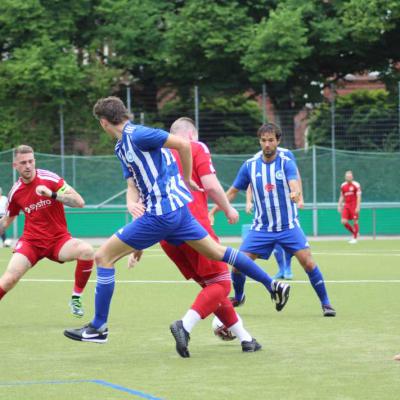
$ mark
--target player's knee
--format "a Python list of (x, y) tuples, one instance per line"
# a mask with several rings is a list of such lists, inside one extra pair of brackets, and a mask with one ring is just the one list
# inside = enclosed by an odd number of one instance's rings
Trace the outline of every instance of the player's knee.
[(86, 260), (93, 260), (94, 258), (94, 250), (92, 246), (90, 244), (86, 243), (82, 243), (79, 248), (79, 259)]
[(345, 219), (341, 219), (341, 222), (344, 226), (347, 222), (347, 220)]

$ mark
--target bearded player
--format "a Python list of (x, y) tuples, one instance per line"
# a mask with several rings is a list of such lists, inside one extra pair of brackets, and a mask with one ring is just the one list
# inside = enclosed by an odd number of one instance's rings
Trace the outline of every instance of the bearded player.
[[(351, 244), (356, 244), (359, 232), (359, 226), (358, 222), (361, 202), (361, 187), (359, 183), (353, 180), (353, 174), (351, 170), (345, 172), (345, 182), (341, 186), (341, 193), (339, 198), (338, 207), (338, 212), (341, 213), (341, 222), (347, 230), (351, 232), (353, 237), (349, 242)], [(350, 225), (349, 221), (353, 221), (353, 226)]]
[(92, 246), (78, 239), (73, 238), (68, 231), (65, 216), (64, 205), (81, 208), (85, 205), (82, 197), (60, 177), (54, 173), (46, 170), (36, 169), (33, 149), (26, 145), (21, 145), (15, 150), (13, 164), (20, 177), (11, 190), (8, 197), (8, 206), (6, 214), (0, 221), (0, 234), (10, 226), (21, 210), (25, 215), (25, 223), (23, 233), (16, 245), (6, 270), (0, 279), (0, 300), (14, 287), (27, 271), (44, 257), (59, 263), (76, 260), (75, 281), (70, 304), (72, 314), (77, 317), (82, 317), (84, 313), (81, 300), (82, 293), (90, 276), (94, 261), (94, 252)]

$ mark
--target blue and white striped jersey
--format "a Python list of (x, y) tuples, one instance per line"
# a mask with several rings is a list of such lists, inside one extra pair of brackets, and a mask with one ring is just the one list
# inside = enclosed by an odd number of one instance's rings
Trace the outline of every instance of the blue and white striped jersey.
[(158, 129), (133, 124), (129, 121), (124, 127), (122, 134), (122, 139), (118, 141), (115, 147), (115, 152), (121, 163), (124, 177), (127, 179), (132, 177), (139, 191), (141, 199), (146, 208), (147, 212), (157, 215), (164, 215), (177, 209), (192, 201), (192, 197), (181, 177), (176, 161), (169, 149), (162, 148), (169, 134), (165, 131)]
[(294, 180), (298, 179), (296, 163), (281, 152), (272, 162), (268, 163), (264, 161), (262, 156), (258, 153), (253, 157), (244, 162), (232, 186), (239, 190), (247, 190), (248, 185), (251, 184), (254, 202), (255, 215), (251, 229), (256, 230), (265, 230), (269, 232), (278, 232), (287, 229), (292, 229), (298, 223), (296, 207), (290, 198), (290, 189), (288, 184), (289, 180)]
[[(277, 147), (278, 153), (279, 155), (283, 155), (282, 154), (288, 157), (295, 162), (296, 162), (296, 159), (293, 153), (293, 152), (286, 148), (281, 147)], [(254, 157), (263, 155), (261, 150), (254, 155)]]

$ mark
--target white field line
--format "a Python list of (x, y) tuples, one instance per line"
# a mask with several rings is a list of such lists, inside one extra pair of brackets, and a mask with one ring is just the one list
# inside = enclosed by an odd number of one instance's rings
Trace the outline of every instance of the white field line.
[[(194, 281), (178, 280), (116, 280), (116, 283), (121, 284), (194, 284)], [(356, 284), (391, 283), (400, 283), (400, 280), (394, 279), (388, 279), (386, 280), (382, 279), (380, 280), (325, 280), (325, 283), (340, 284)], [(35, 283), (71, 283), (75, 281), (71, 279), (35, 279), (23, 278), (20, 282)], [(308, 284), (311, 283), (307, 280), (294, 280), (289, 282), (292, 284)], [(249, 279), (248, 283), (259, 283)], [(89, 280), (90, 283), (96, 283), (96, 280)]]

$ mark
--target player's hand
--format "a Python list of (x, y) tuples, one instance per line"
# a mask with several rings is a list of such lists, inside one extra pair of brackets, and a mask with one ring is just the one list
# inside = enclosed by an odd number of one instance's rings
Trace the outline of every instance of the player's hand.
[(341, 206), (338, 206), (338, 213), (341, 214), (343, 209)]
[(251, 214), (253, 209), (253, 203), (251, 202), (246, 202), (245, 210), (247, 214)]
[(355, 212), (357, 215), (358, 213), (359, 215), (360, 209), (358, 206), (355, 210)]
[(304, 200), (302, 196), (301, 195), (297, 203), (297, 207), (300, 209), (303, 209), (304, 207)]
[(144, 205), (140, 202), (131, 202), (127, 205), (129, 213), (135, 218), (139, 218), (140, 217), (144, 214), (145, 210), (145, 209)]
[(204, 192), (204, 189), (203, 189), (199, 186), (198, 185), (194, 180), (190, 179), (189, 181), (185, 181), (185, 182), (190, 189), (190, 190), (195, 191)]
[(298, 192), (290, 192), (290, 198), (292, 202), (297, 203), (300, 199), (301, 194)]
[(38, 185), (35, 190), (37, 195), (42, 196), (48, 197), (50, 198), (52, 194), (52, 191), (47, 187), (43, 185)]
[(239, 214), (237, 210), (233, 207), (231, 206), (227, 212), (225, 212), (225, 214), (227, 218), (229, 224), (235, 224), (238, 222), (239, 218)]
[(135, 250), (135, 251), (131, 253), (128, 259), (128, 269), (132, 269), (140, 260), (142, 256), (143, 252), (143, 250)]
[(210, 211), (208, 214), (208, 217), (211, 225), (213, 226), (215, 221), (215, 214)]

